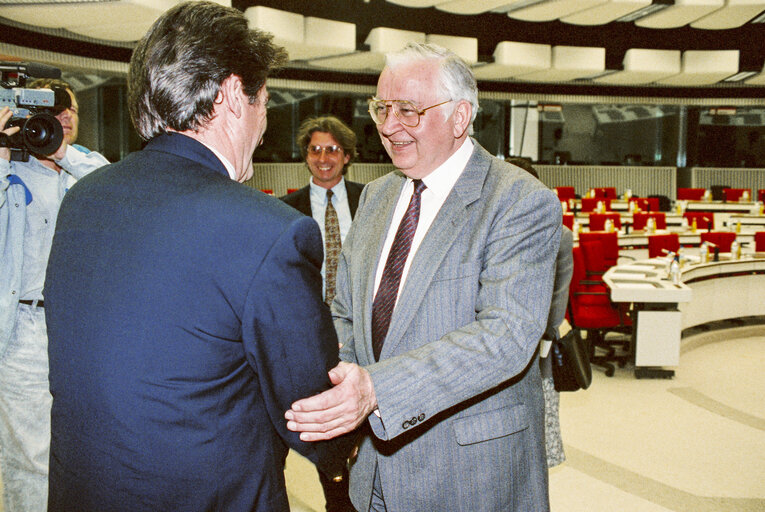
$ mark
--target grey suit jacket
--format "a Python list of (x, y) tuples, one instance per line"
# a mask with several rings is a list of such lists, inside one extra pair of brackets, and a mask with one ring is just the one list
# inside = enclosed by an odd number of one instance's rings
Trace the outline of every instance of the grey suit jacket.
[(363, 365), (372, 375), (380, 415), (369, 415), (357, 458), (351, 465), (351, 499), (358, 509), (367, 511), (377, 466), (388, 511), (542, 511), (549, 510), (543, 422), (543, 401), (538, 364), (533, 364), (539, 340), (546, 326), (552, 293), (555, 258), (559, 248), (561, 208), (554, 194), (526, 172), (496, 159), (476, 144), (475, 151), (416, 252), (396, 306), (379, 363), (374, 361), (371, 342), (371, 315), (375, 272), (396, 201), (406, 180), (402, 173), (394, 172), (366, 185), (357, 214), (341, 254), (338, 271), (338, 293), (332, 308), (340, 343), (344, 343), (340, 358)]

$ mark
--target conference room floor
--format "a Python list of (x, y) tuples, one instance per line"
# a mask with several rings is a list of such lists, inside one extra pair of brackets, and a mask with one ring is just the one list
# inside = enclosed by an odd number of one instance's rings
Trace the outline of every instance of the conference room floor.
[[(618, 370), (612, 379), (596, 369), (591, 387), (585, 391), (561, 394), (561, 422), (567, 461), (550, 471), (550, 497), (552, 512), (704, 512), (765, 511), (765, 329), (765, 318), (757, 317), (741, 325), (719, 321), (707, 332), (697, 329), (683, 337), (681, 362), (672, 380), (636, 380), (629, 368)], [(292, 512), (320, 512), (324, 510), (324, 500), (315, 468), (304, 458), (291, 451), (285, 472)]]
[[(561, 423), (567, 461), (550, 471), (550, 498), (552, 512), (704, 512), (765, 511), (765, 346), (765, 318), (758, 317), (741, 326), (718, 321), (708, 333), (698, 329), (684, 335), (680, 365), (672, 380), (636, 380), (630, 368), (618, 369), (614, 378), (607, 378), (601, 370), (594, 369), (593, 383), (588, 390), (561, 394)], [(320, 512), (324, 510), (324, 501), (314, 466), (299, 455), (291, 453), (287, 460), (286, 477), (292, 512)]]

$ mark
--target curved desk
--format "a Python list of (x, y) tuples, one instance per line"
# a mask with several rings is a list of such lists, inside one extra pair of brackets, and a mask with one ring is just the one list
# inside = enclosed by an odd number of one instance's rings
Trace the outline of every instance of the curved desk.
[(713, 321), (765, 314), (765, 253), (752, 253), (739, 260), (732, 259), (730, 254), (722, 253), (718, 262), (698, 263), (698, 257), (690, 256), (696, 263), (686, 264), (681, 271), (682, 283), (675, 285), (666, 278), (668, 263), (667, 258), (658, 258), (614, 266), (604, 274), (604, 280), (611, 290), (611, 299), (615, 302), (630, 302), (634, 303), (633, 336), (636, 377), (671, 377), (675, 372), (662, 367), (679, 365), (680, 342), (683, 329)]

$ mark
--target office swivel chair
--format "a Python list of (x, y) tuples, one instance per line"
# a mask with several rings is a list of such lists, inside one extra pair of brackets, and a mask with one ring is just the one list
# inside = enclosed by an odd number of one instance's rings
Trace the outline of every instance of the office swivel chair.
[(594, 187), (591, 189), (594, 193), (594, 198), (599, 199), (616, 199), (617, 196), (615, 187)]
[(665, 251), (677, 253), (680, 247), (679, 240), (679, 235), (676, 233), (669, 233), (665, 234), (649, 235), (648, 242), (648, 246), (649, 258), (654, 258), (663, 256), (667, 253)]
[(576, 197), (575, 191), (575, 187), (571, 186), (562, 186), (558, 187), (554, 187), (554, 191), (555, 191), (560, 201), (567, 201), (570, 199), (575, 199)]
[(667, 226), (666, 221), (666, 214), (663, 212), (639, 212), (634, 214), (633, 215), (632, 229), (636, 231), (644, 230), (649, 218), (653, 218), (657, 229), (666, 229)]
[(710, 230), (714, 228), (714, 212), (700, 212), (695, 211), (691, 212), (686, 212), (682, 215), (688, 220), (688, 225), (692, 227), (693, 219), (696, 219), (697, 229), (703, 229)]
[(761, 231), (754, 234), (755, 250), (757, 252), (765, 252), (765, 231)]
[(605, 226), (606, 220), (610, 219), (613, 223), (615, 229), (621, 228), (621, 218), (619, 213), (612, 212), (610, 213), (595, 213), (593, 212), (589, 214), (589, 222), (588, 226), (590, 231), (601, 231), (605, 230)]
[(575, 217), (573, 213), (564, 213), (562, 218), (562, 222), (564, 226), (572, 230), (573, 230), (573, 225)]
[(597, 207), (598, 202), (602, 202), (604, 204), (606, 212), (611, 210), (611, 200), (607, 198), (581, 198), (581, 212), (585, 213), (595, 211)]
[(633, 197), (629, 199), (629, 203), (635, 203), (640, 210), (644, 212), (655, 212), (660, 210), (660, 202), (658, 197), (649, 197), (643, 198), (637, 197)]
[(724, 188), (723, 191), (723, 197), (726, 202), (736, 202), (740, 201), (745, 191), (747, 192), (750, 202), (752, 199), (751, 190), (747, 188)]
[[(615, 371), (614, 362), (622, 366), (626, 363), (628, 355), (617, 355), (615, 346), (605, 343), (606, 333), (611, 331), (628, 332), (632, 329), (626, 324), (620, 311), (611, 303), (608, 287), (601, 283), (588, 279), (585, 266), (583, 251), (581, 247), (573, 247), (573, 273), (569, 289), (568, 320), (573, 329), (586, 332), (586, 338), (590, 346), (589, 352), (591, 363), (604, 369), (606, 376), (612, 377)], [(605, 350), (605, 354), (599, 354), (595, 347)]]
[(736, 233), (732, 232), (705, 232), (700, 234), (701, 243), (708, 242), (717, 246), (720, 252), (731, 252), (731, 247), (733, 242), (736, 238)]
[(759, 189), (757, 195), (758, 201), (765, 203), (765, 189)]
[(705, 193), (707, 189), (701, 188), (677, 188), (677, 200), (685, 200), (698, 201), (702, 200)]

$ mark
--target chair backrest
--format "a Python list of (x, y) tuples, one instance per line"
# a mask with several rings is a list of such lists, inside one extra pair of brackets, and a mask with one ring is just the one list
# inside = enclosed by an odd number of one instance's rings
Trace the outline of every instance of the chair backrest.
[(754, 234), (755, 250), (757, 252), (765, 252), (765, 231), (761, 231)]
[(732, 232), (716, 232), (705, 232), (700, 234), (701, 242), (709, 242), (714, 244), (719, 248), (719, 252), (730, 252), (732, 243), (736, 238), (736, 233)]
[(666, 212), (670, 211), (672, 206), (671, 201), (668, 196), (662, 195), (649, 195), (648, 199), (657, 199), (658, 209), (656, 210)]
[(594, 187), (591, 189), (594, 193), (594, 198), (598, 198), (602, 199), (603, 198), (614, 199), (617, 197), (616, 192), (616, 187)]
[(701, 200), (705, 193), (706, 189), (702, 188), (677, 188), (677, 200)]
[(617, 229), (621, 228), (621, 221), (620, 214), (615, 212), (605, 213), (597, 213), (593, 212), (588, 214), (589, 220), (589, 231), (601, 231), (605, 230), (605, 224), (607, 219), (610, 219), (613, 223), (615, 228)]
[(573, 259), (573, 271), (572, 278), (569, 288), (569, 305), (566, 317), (573, 328), (596, 328), (613, 327), (620, 324), (620, 317), (619, 312), (612, 304), (606, 287), (602, 285), (591, 286), (582, 282), (589, 279), (586, 273), (584, 251), (581, 246), (575, 246), (572, 253)]
[(688, 219), (689, 226), (692, 225), (694, 217), (696, 219), (697, 229), (714, 229), (714, 212), (700, 212), (694, 211), (692, 212), (686, 212), (682, 215)]
[(765, 203), (765, 189), (759, 189), (758, 192), (757, 197), (759, 201)]
[(662, 256), (665, 254), (663, 250), (665, 250), (677, 253), (680, 247), (679, 240), (679, 235), (676, 233), (668, 233), (666, 234), (651, 235), (648, 239), (648, 244), (649, 258), (654, 258)]
[(724, 200), (727, 202), (738, 202), (741, 198), (746, 191), (750, 201), (752, 198), (751, 193), (751, 189), (745, 188), (724, 188), (723, 191)]
[(573, 213), (564, 213), (563, 215), (562, 222), (564, 226), (572, 230), (573, 230), (573, 225), (574, 219), (575, 217)]
[(596, 210), (598, 201), (604, 204), (606, 212), (611, 210), (611, 200), (606, 198), (581, 198), (581, 212), (591, 212)]
[(666, 229), (667, 226), (666, 221), (666, 214), (663, 212), (639, 212), (633, 214), (633, 219), (632, 228), (635, 230), (643, 230), (645, 227), (649, 218), (654, 218), (654, 222), (656, 223), (656, 229)]
[(558, 197), (562, 201), (566, 201), (569, 199), (575, 198), (575, 187), (571, 186), (562, 186), (558, 187), (553, 187)]
[[(609, 232), (599, 231), (597, 232), (584, 232), (579, 234), (579, 240), (580, 246), (592, 241), (596, 241), (600, 243), (602, 247), (603, 262), (603, 272), (611, 267), (616, 265), (619, 255), (618, 236), (617, 232)], [(588, 260), (588, 255), (585, 251), (585, 260)], [(587, 265), (588, 270), (591, 270), (589, 265)]]
[(638, 197), (634, 197), (629, 200), (630, 203), (636, 203), (636, 204), (640, 210), (645, 212), (652, 211), (650, 212), (660, 211), (660, 202), (658, 197), (650, 197), (642, 198)]

